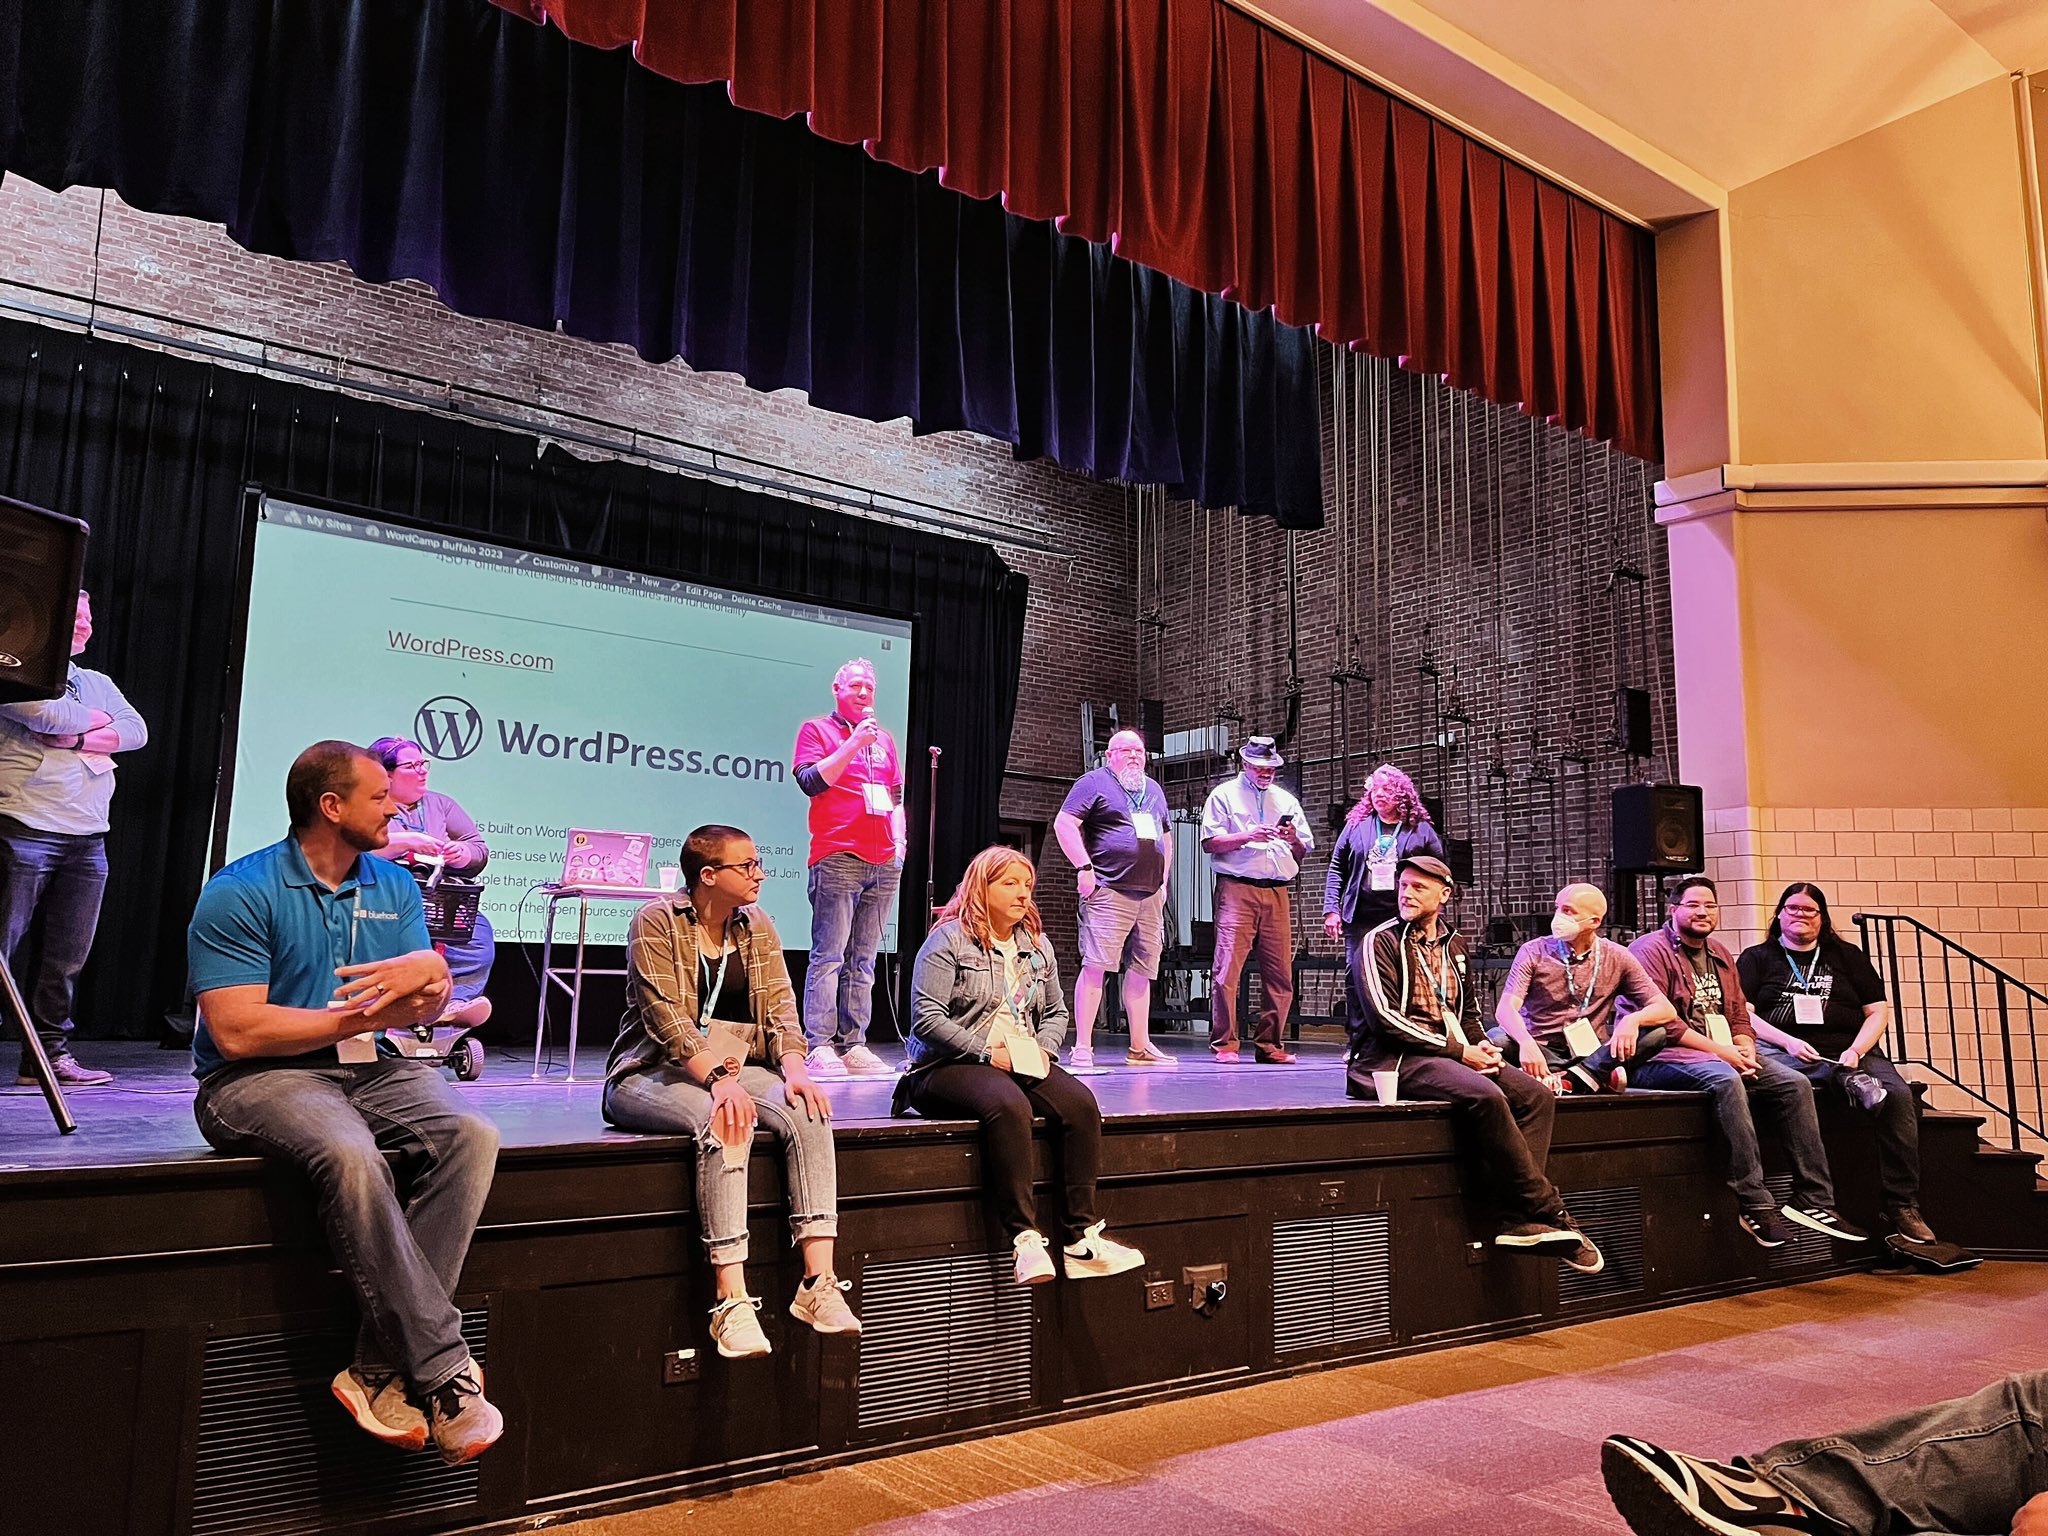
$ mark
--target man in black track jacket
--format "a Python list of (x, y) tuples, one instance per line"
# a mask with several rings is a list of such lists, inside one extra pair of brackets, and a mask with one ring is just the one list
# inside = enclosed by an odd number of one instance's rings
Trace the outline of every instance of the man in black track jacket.
[(1545, 1174), (1555, 1112), (1555, 1095), (1541, 1081), (1510, 1063), (1485, 1038), (1478, 1002), (1469, 981), (1465, 942), (1441, 920), (1453, 877), (1442, 860), (1420, 853), (1401, 860), (1396, 879), (1397, 917), (1368, 932), (1357, 951), (1360, 974), (1352, 979), (1362, 1007), (1353, 1022), (1347, 1089), (1353, 1098), (1377, 1099), (1374, 1073), (1396, 1072), (1399, 1098), (1449, 1103), (1460, 1137), (1470, 1138), (1492, 1178), (1494, 1197), (1507, 1219), (1494, 1242), (1515, 1251), (1554, 1254), (1584, 1273), (1598, 1273), (1604, 1262), (1597, 1248), (1574, 1228), (1558, 1191)]

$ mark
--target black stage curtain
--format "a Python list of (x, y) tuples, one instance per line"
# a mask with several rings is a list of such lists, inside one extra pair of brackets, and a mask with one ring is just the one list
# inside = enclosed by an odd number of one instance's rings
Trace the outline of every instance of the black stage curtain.
[[(184, 929), (206, 866), (222, 731), (244, 485), (316, 496), (684, 578), (918, 616), (908, 769), (910, 845), (901, 924), (906, 955), (921, 941), (928, 746), (944, 748), (937, 835), (938, 869), (947, 890), (973, 852), (993, 841), (1018, 682), (1028, 581), (985, 546), (616, 462), (586, 463), (538, 440), (114, 343), (0, 321), (0, 493), (84, 518), (93, 526), (86, 567), (98, 628), (84, 661), (112, 675), (149, 722), (150, 745), (122, 761), (110, 841), (111, 883), (79, 1006), (82, 1033), (148, 1035), (152, 1016), (181, 1002), (185, 978)], [(829, 677), (818, 679), (818, 712), (830, 707)], [(693, 824), (688, 805), (677, 805), (677, 834)], [(285, 829), (282, 784), (275, 787), (279, 834)]]
[(1095, 477), (1166, 485), (1174, 496), (1273, 515), (1290, 528), (1322, 525), (1316, 358), (1310, 332), (1196, 290), (1036, 222), (810, 134), (801, 119), (778, 120), (734, 108), (721, 85), (688, 86), (473, 0), (0, 0), (0, 168), (49, 186), (102, 185), (141, 209), (221, 222), (244, 247), (289, 258), (343, 262), (370, 281), (418, 278), (459, 311), (631, 346), (645, 358), (738, 373), (758, 389), (801, 388), (821, 407), (881, 421), (908, 416), (921, 430), (972, 429)]

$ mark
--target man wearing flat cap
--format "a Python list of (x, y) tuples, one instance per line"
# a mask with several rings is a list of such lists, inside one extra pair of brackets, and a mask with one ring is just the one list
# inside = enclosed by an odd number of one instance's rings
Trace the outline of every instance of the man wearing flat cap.
[(1213, 789), (1204, 806), (1201, 847), (1210, 855), (1217, 877), (1211, 999), (1211, 1049), (1217, 1062), (1234, 1063), (1241, 1060), (1237, 993), (1246, 960), (1256, 960), (1265, 999), (1251, 1041), (1257, 1061), (1286, 1064), (1296, 1059), (1285, 1047), (1282, 1032), (1294, 1001), (1290, 888), (1298, 873), (1300, 857), (1315, 844), (1299, 801), (1274, 779), (1284, 760), (1271, 737), (1253, 736), (1239, 748), (1240, 774)]
[(1359, 946), (1354, 991), (1362, 1004), (1352, 1024), (1346, 1092), (1353, 1098), (1382, 1099), (1381, 1083), (1395, 1088), (1395, 1099), (1442, 1102), (1451, 1106), (1456, 1134), (1471, 1144), (1485, 1170), (1503, 1221), (1493, 1241), (1512, 1251), (1558, 1258), (1584, 1273), (1597, 1273), (1605, 1263), (1595, 1245), (1575, 1228), (1546, 1169), (1555, 1115), (1555, 1095), (1537, 1078), (1503, 1061), (1501, 1050), (1486, 1040), (1476, 991), (1470, 983), (1465, 944), (1442, 915), (1454, 882), (1447, 864), (1430, 854), (1410, 854), (1396, 868), (1396, 916), (1369, 931)]

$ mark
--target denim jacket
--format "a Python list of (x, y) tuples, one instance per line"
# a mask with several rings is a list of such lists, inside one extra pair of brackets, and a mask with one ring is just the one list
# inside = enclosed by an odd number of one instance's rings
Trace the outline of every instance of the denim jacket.
[[(992, 949), (981, 949), (957, 919), (935, 926), (919, 951), (915, 968), (912, 1027), (906, 1046), (913, 1070), (952, 1061), (987, 1061), (989, 1031), (1004, 999), (1005, 981), (1003, 959)], [(1041, 935), (1034, 950), (1020, 942), (1020, 959), (1035, 975), (1022, 1012), (1023, 1020), (1043, 1049), (1055, 1054), (1063, 1043), (1070, 1020), (1050, 942)]]

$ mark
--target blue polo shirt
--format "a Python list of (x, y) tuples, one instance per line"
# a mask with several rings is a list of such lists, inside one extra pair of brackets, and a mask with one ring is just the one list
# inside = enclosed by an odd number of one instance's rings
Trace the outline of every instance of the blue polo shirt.
[[(268, 1003), (295, 1008), (324, 1009), (341, 981), (334, 973), (342, 965), (387, 959), (430, 946), (419, 889), (409, 873), (390, 862), (364, 853), (337, 889), (329, 890), (311, 871), (295, 838), (290, 837), (237, 860), (216, 873), (202, 889), (188, 931), (188, 964), (195, 993), (241, 985), (266, 985)], [(203, 1078), (225, 1065), (202, 1016), (193, 1036), (194, 1075)], [(289, 1057), (264, 1058), (262, 1064), (302, 1066), (335, 1065), (339, 1059), (330, 1045)]]

